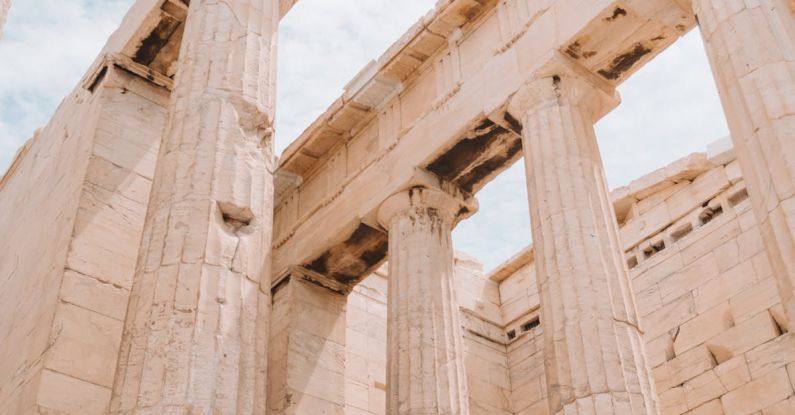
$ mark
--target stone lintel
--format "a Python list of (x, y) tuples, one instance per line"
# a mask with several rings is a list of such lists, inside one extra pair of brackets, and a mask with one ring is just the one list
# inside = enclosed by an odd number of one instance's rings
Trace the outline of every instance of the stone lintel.
[[(349, 119), (348, 124), (356, 125), (372, 116), (372, 112), (404, 90), (404, 82), (413, 76), (440, 50), (447, 46), (449, 42), (461, 37), (463, 32), (478, 29), (473, 23), (478, 21), (497, 5), (495, 1), (477, 2), (470, 0), (450, 0), (438, 2), (433, 10), (426, 14), (376, 60), (368, 63), (346, 87), (342, 95), (285, 150), (279, 164), (280, 170), (288, 170), (302, 175), (312, 170), (300, 157), (305, 148), (322, 147), (326, 152), (333, 147), (323, 144), (329, 136), (336, 137), (337, 141), (344, 141), (346, 134), (342, 134), (334, 125), (334, 120), (343, 115)], [(361, 111), (345, 111), (351, 107), (355, 107)]]
[(166, 89), (171, 91), (173, 87), (173, 79), (159, 73), (144, 65), (134, 62), (131, 58), (119, 53), (110, 53), (103, 56), (102, 64), (95, 68), (95, 71), (88, 77), (82, 83), (83, 88), (92, 92), (107, 78), (108, 71), (112, 68), (118, 68), (145, 81)]
[(274, 294), (288, 284), (293, 279), (299, 279), (329, 290), (341, 295), (346, 295), (350, 293), (354, 286), (350, 284), (346, 284), (322, 274), (311, 270), (302, 266), (292, 266), (289, 271), (273, 281), (271, 290), (271, 294)]
[[(394, 193), (409, 188), (414, 168), (421, 167), (473, 194), (521, 157), (520, 122), (505, 110), (509, 99), (556, 51), (613, 87), (618, 85), (636, 70), (696, 24), (695, 20), (670, 0), (651, 0), (580, 2), (573, 0), (560, 0), (546, 4), (530, 4), (529, 14), (516, 17), (520, 26), (529, 28), (508, 49), (497, 51), (509, 38), (472, 35), (493, 25), (478, 25), (481, 14), (473, 14), (460, 30), (465, 35), (456, 42), (434, 49), (429, 35), (421, 57), (430, 56), (419, 68), (439, 67), (408, 78), (398, 77), (406, 89), (382, 110), (363, 110), (362, 104), (340, 98), (283, 154), (278, 170), (302, 175), (306, 181), (281, 195), (276, 211), (273, 264), (278, 274), (291, 265), (313, 261), (342, 243), (361, 222), (374, 224), (373, 217), (381, 202)], [(483, 67), (467, 68), (455, 55), (478, 39), (494, 44), (478, 46)], [(392, 63), (409, 62), (414, 46), (397, 45), (386, 54), (396, 58), (379, 67), (378, 76), (392, 74), (387, 68)], [(565, 52), (579, 40), (583, 55), (577, 60)], [(618, 78), (609, 80), (597, 72), (612, 67)], [(408, 32), (406, 39), (418, 39), (423, 26), (419, 25)], [(641, 56), (630, 53), (639, 42), (648, 51)], [(379, 82), (371, 83), (360, 80), (374, 93), (381, 91)], [(620, 12), (610, 21), (616, 7), (627, 9), (627, 17)], [(558, 27), (557, 36), (549, 35), (550, 27)], [(450, 87), (458, 92), (446, 99)], [(498, 22), (512, 36), (516, 32)], [(444, 64), (435, 63), (434, 57), (441, 59)], [(436, 93), (423, 90), (434, 87)]]

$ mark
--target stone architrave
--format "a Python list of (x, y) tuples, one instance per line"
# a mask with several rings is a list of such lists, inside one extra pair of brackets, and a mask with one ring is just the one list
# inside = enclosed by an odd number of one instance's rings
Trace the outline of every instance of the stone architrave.
[(520, 89), (510, 103), (509, 111), (521, 120), (527, 179), (545, 348), (545, 364), (550, 414), (658, 414), (658, 407), (649, 369), (645, 356), (642, 333), (639, 327), (635, 301), (618, 236), (618, 231), (593, 127), (596, 118), (618, 102), (616, 92), (595, 80), (562, 74), (541, 77)]
[(125, 327), (111, 405), (111, 413), (165, 414), (172, 413), (215, 413), (260, 414), (265, 412), (268, 321), (270, 302), (270, 261), (273, 201), (273, 157), (272, 152), (276, 32), (279, 19), (279, 0), (194, 0), (190, 5), (170, 106), (170, 116), (159, 155)]
[(697, 15), (738, 158), (757, 220), (760, 224), (764, 241), (788, 320), (795, 321), (795, 11), (790, 0), (741, 1), (737, 0), (692, 0), (692, 8)]
[(451, 233), (455, 221), (462, 211), (473, 212), (476, 201), (435, 189), (420, 187), (415, 187), (389, 197), (379, 208), (378, 219), (381, 225), (389, 231), (389, 271), (387, 317), (387, 414), (469, 414), (468, 397), (463, 357), (462, 335), (454, 284), (454, 260)]

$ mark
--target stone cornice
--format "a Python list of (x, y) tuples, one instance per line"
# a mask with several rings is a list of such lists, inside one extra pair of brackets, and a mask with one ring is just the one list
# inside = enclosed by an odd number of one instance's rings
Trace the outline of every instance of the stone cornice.
[(352, 128), (371, 117), (375, 111), (403, 91), (404, 85), (433, 55), (459, 37), (468, 24), (477, 21), (479, 16), (494, 8), (496, 1), (452, 0), (440, 0), (434, 9), (424, 16), (413, 26), (379, 58), (371, 62), (346, 86), (343, 94), (294, 141), (284, 150), (278, 169), (301, 175), (309, 172), (324, 155), (338, 143), (346, 141)]

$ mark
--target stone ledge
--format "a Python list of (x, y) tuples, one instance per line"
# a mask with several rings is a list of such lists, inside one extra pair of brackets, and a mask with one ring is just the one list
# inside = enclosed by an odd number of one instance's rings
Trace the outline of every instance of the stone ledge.
[(494, 0), (475, 2), (471, 0), (439, 0), (435, 7), (416, 23), (380, 57), (365, 66), (344, 89), (343, 94), (296, 139), (285, 149), (279, 163), (279, 170), (301, 175), (312, 170), (328, 151), (347, 138), (346, 132), (371, 116), (373, 111), (403, 90), (403, 84), (440, 49), (447, 45), (449, 41), (461, 35), (459, 26), (478, 21), (476, 17), (496, 6)]

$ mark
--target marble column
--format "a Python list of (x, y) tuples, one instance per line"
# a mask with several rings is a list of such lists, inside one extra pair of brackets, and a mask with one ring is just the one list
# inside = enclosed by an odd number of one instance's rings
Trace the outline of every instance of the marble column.
[(387, 318), (387, 414), (469, 414), (468, 397), (463, 357), (463, 341), (454, 286), (454, 257), (450, 230), (461, 211), (474, 211), (473, 201), (435, 189), (416, 187), (393, 195), (379, 207), (378, 220), (389, 233), (389, 272)]
[(272, 136), (276, 32), (279, 19), (279, 0), (193, 0), (190, 4), (170, 106), (170, 115), (161, 146), (125, 326), (111, 405), (111, 413), (161, 414), (212, 413), (261, 414), (265, 412), (268, 316), (270, 305), (270, 251), (273, 206), (272, 193)]
[(268, 414), (277, 415), (324, 414), (343, 415), (345, 411), (346, 314), (348, 287), (313, 272), (297, 267), (284, 279), (279, 281), (274, 288), (269, 349), (268, 378)]
[(598, 115), (605, 112), (605, 107), (617, 103), (617, 95), (609, 88), (599, 88), (582, 78), (561, 74), (538, 79), (524, 86), (511, 101), (508, 111), (521, 120), (532, 228), (545, 348), (545, 366), (551, 414), (658, 414), (658, 407), (639, 327), (634, 296), (618, 237), (618, 231), (593, 127)]
[(789, 321), (795, 321), (795, 16), (792, 2), (788, 0), (693, 0), (693, 9), (697, 16), (730, 129), (736, 152), (777, 283), (782, 301)]

